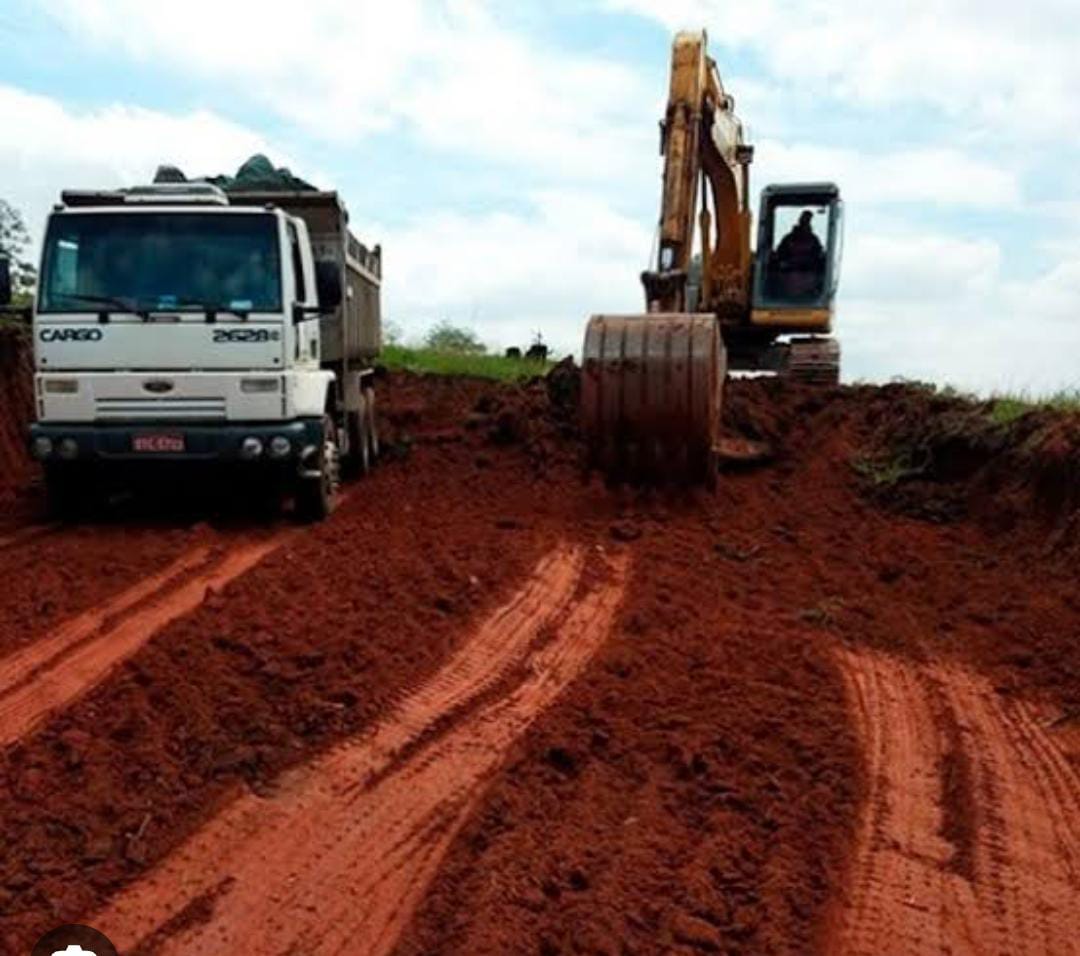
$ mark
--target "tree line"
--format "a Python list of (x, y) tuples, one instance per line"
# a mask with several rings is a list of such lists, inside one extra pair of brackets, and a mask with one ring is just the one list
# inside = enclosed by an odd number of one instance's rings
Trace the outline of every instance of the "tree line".
[(35, 268), (28, 258), (30, 239), (24, 220), (19, 210), (0, 197), (0, 259), (7, 259), (10, 264), (14, 304), (19, 305), (28, 304), (32, 297), (37, 277)]

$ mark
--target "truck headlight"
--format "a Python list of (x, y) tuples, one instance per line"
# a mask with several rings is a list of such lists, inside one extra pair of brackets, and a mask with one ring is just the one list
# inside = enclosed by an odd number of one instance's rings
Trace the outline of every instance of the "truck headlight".
[(251, 436), (244, 439), (241, 445), (240, 452), (241, 459), (249, 460), (254, 460), (261, 456), (263, 449), (263, 442), (257, 437)]
[(240, 386), (242, 392), (249, 394), (257, 394), (276, 393), (279, 389), (280, 381), (276, 378), (260, 377), (258, 378), (245, 378), (241, 379)]
[(65, 460), (72, 460), (76, 458), (79, 452), (78, 443), (72, 438), (68, 437), (61, 440), (58, 445), (57, 450), (60, 457)]
[(38, 460), (44, 460), (51, 456), (53, 448), (53, 444), (50, 438), (44, 436), (40, 436), (35, 438), (32, 444), (31, 451), (34, 458)]
[(77, 379), (67, 378), (50, 378), (44, 380), (44, 389), (46, 393), (57, 394), (74, 394), (78, 392), (79, 388), (79, 384)]
[(292, 450), (292, 446), (290, 441), (287, 437), (278, 435), (272, 438), (269, 445), (269, 450), (271, 457), (278, 459), (282, 459), (288, 456)]

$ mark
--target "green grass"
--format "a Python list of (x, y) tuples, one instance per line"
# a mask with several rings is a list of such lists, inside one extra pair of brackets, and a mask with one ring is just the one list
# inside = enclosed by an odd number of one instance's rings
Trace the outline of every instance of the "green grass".
[(1059, 392), (1042, 398), (1032, 398), (1024, 394), (1014, 395), (1006, 394), (996, 395), (991, 398), (990, 414), (994, 421), (1000, 424), (1009, 424), (1029, 412), (1037, 409), (1068, 412), (1073, 411), (1080, 411), (1080, 390)]
[(1047, 395), (1035, 397), (1026, 392), (1012, 393), (1007, 392), (993, 393), (987, 398), (981, 398), (976, 394), (960, 390), (952, 386), (940, 386), (918, 382), (910, 382), (913, 386), (939, 397), (960, 400), (973, 406), (982, 405), (987, 409), (991, 420), (997, 424), (1008, 425), (1032, 410), (1047, 410), (1061, 412), (1080, 412), (1080, 389), (1066, 389)]
[(515, 382), (543, 375), (552, 367), (552, 363), (510, 358), (489, 354), (472, 354), (440, 351), (426, 348), (415, 348), (397, 345), (384, 347), (381, 357), (381, 363), (391, 370), (404, 370), (421, 374), (483, 378), (503, 382)]
[(860, 455), (853, 458), (850, 463), (855, 472), (876, 487), (881, 488), (892, 487), (907, 479), (921, 475), (925, 470), (925, 466), (913, 465), (911, 452), (896, 452), (890, 457)]

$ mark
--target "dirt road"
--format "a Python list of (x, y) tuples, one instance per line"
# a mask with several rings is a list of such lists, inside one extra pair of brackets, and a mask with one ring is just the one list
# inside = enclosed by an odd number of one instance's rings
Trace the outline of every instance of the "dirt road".
[(293, 532), (287, 531), (238, 545), (223, 553), (214, 554), (207, 546), (196, 547), (179, 558), (164, 571), (141, 580), (115, 598), (73, 618), (29, 646), (0, 660), (0, 746), (16, 742), (51, 714), (90, 690), (105, 676), (165, 626), (199, 607), (209, 594), (219, 591), (234, 579), (242, 575), (283, 544)]
[(513, 395), (473, 383), (393, 381), (386, 425), (404, 456), (353, 488), (343, 509), (319, 529), (113, 520), (77, 530), (13, 523), (0, 548), (0, 748), (0, 949), (22, 954), (45, 929), (77, 919), (102, 927), (126, 954), (469, 953), (1075, 953), (1080, 931), (1072, 902), (1080, 891), (1080, 610), (1069, 552), (1048, 551), (1045, 515), (996, 536), (969, 520), (934, 524), (868, 494), (851, 462), (896, 400), (843, 391), (828, 397), (749, 382), (731, 404), (748, 437), (774, 439), (783, 451), (767, 469), (725, 476), (717, 495), (611, 493), (579, 481), (572, 438), (539, 389)]
[(840, 925), (830, 951), (862, 956), (942, 953), (1080, 954), (1080, 915), (1075, 904), (1080, 883), (1080, 776), (1050, 730), (1048, 713), (1027, 700), (1005, 701), (986, 678), (954, 666), (910, 664), (875, 652), (845, 652), (840, 660), (850, 683), (852, 707), (862, 742), (869, 788), (857, 836), (849, 899), (837, 917)]
[[(247, 953), (382, 953), (391, 948), (444, 853), (507, 748), (580, 672), (605, 636), (622, 593), (626, 559), (591, 558), (603, 568), (590, 587), (582, 578), (585, 560), (580, 549), (560, 548), (546, 557), (507, 605), (495, 611), (437, 673), (420, 685), (373, 730), (284, 778), (271, 794), (239, 798), (157, 869), (93, 920), (122, 950), (184, 953), (243, 948)], [(191, 922), (188, 914), (213, 901), (206, 921)]]

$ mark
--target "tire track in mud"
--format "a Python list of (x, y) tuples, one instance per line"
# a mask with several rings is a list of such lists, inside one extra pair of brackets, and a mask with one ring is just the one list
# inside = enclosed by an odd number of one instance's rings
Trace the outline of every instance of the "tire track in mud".
[(57, 533), (63, 526), (53, 523), (47, 524), (33, 524), (22, 527), (7, 534), (0, 535), (0, 552), (18, 545)]
[(138, 651), (152, 636), (173, 621), (195, 610), (210, 592), (218, 590), (256, 565), (285, 542), (291, 532), (281, 532), (271, 537), (234, 546), (218, 557), (210, 546), (196, 546), (157, 574), (150, 575), (114, 598), (67, 621), (31, 645), (0, 660), (0, 748), (23, 738), (50, 715), (99, 684), (112, 669)]
[(837, 906), (826, 951), (859, 956), (1006, 953), (1017, 956), (1068, 956), (1080, 953), (1080, 777), (1040, 723), (1030, 702), (1001, 696), (986, 678), (949, 664), (918, 664), (874, 652), (842, 651), (840, 657), (865, 755), (868, 792), (846, 899)]
[(562, 546), (542, 560), (517, 596), (490, 617), (438, 673), (415, 689), (389, 716), (369, 733), (286, 775), (270, 796), (243, 795), (142, 880), (127, 889), (93, 920), (124, 952), (166, 954), (242, 952), (266, 956), (298, 953), (367, 956), (389, 952), (419, 901), (445, 853), (510, 746), (582, 671), (606, 638), (623, 596), (628, 559), (590, 556), (588, 565), (582, 548)]

